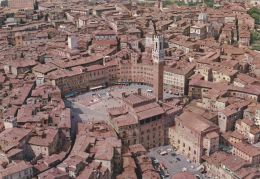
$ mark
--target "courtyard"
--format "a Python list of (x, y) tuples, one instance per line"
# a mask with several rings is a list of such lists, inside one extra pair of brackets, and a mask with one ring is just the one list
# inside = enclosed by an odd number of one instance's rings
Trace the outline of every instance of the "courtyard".
[(192, 163), (188, 160), (182, 155), (177, 152), (169, 145), (165, 146), (161, 146), (156, 148), (150, 149), (149, 153), (148, 154), (149, 157), (154, 160), (154, 159), (158, 161), (161, 165), (165, 167), (167, 172), (170, 175), (167, 177), (163, 177), (165, 178), (169, 178), (169, 179), (174, 175), (180, 172), (186, 171), (191, 173), (197, 177), (197, 178), (206, 179), (207, 177), (203, 175), (200, 171), (201, 166), (197, 165)]

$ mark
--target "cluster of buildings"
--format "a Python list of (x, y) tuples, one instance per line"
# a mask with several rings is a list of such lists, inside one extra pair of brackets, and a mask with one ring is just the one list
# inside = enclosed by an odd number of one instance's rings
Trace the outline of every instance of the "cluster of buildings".
[[(51, 178), (88, 178), (105, 179), (116, 178), (120, 179), (131, 178), (160, 178), (158, 172), (154, 170), (151, 160), (147, 155), (147, 150), (161, 145), (170, 144), (191, 162), (201, 165), (208, 176), (212, 178), (238, 178), (243, 179), (260, 177), (260, 173), (257, 167), (260, 163), (260, 104), (260, 54), (250, 49), (250, 34), (255, 28), (255, 21), (247, 12), (250, 4), (239, 2), (227, 2), (215, 9), (203, 6), (170, 6), (164, 7), (162, 1), (157, 1), (154, 5), (140, 4), (134, 1), (99, 3), (78, 0), (68, 1), (49, 1), (10, 0), (7, 7), (0, 9), (0, 130), (0, 177), (5, 178), (32, 178), (36, 176), (40, 179)], [(116, 85), (127, 85), (131, 83), (145, 84), (153, 87), (152, 93), (139, 89), (133, 92), (116, 94), (116, 98), (121, 101), (121, 106), (107, 108), (109, 120), (96, 119), (96, 121), (77, 123), (70, 109), (65, 106), (64, 98), (80, 93)], [(185, 172), (174, 177), (194, 177)], [(164, 95), (168, 93), (176, 97), (167, 99)], [(8, 13), (11, 8), (15, 13)]]
[(20, 79), (12, 78), (7, 75), (4, 79), (1, 90), (1, 131), (0, 135), (1, 157), (1, 170), (0, 174), (2, 178), (16, 178), (18, 177), (31, 178), (37, 174), (47, 169), (56, 162), (60, 162), (71, 147), (71, 118), (70, 109), (65, 107), (60, 90), (52, 85), (48, 85), (36, 87), (32, 78), (27, 81), (23, 78), (30, 78), (26, 75)]
[(122, 145), (121, 141), (117, 136), (116, 132), (107, 124), (103, 122), (97, 122), (93, 123), (79, 123), (78, 127), (78, 131), (73, 149), (65, 160), (54, 168), (46, 171), (38, 175), (38, 179), (43, 179), (51, 177), (70, 178), (88, 179), (95, 178), (105, 179), (114, 178), (116, 173), (121, 170), (122, 166)]

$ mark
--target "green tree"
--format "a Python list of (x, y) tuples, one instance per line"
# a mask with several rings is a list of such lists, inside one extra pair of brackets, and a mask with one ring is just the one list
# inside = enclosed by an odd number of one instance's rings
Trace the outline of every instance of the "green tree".
[(260, 24), (260, 9), (258, 7), (255, 7), (251, 8), (249, 11), (248, 9), (248, 14), (253, 18), (255, 19), (255, 23), (258, 24)]
[(209, 7), (213, 7), (214, 5), (214, 1), (212, 0), (204, 0), (205, 4)]
[(181, 1), (177, 1), (176, 4), (179, 6), (185, 6), (186, 5), (185, 2)]
[(260, 40), (260, 33), (256, 31), (254, 32), (252, 32), (251, 35), (251, 42), (254, 43)]
[(34, 6), (34, 10), (38, 10), (39, 8), (39, 2), (37, 1), (35, 1)]

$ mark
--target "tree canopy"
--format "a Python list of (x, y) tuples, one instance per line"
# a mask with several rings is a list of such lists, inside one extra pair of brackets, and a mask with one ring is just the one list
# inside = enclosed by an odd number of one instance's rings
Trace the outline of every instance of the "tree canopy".
[(248, 14), (255, 19), (255, 23), (258, 24), (260, 24), (260, 9), (256, 7), (251, 8), (249, 11), (248, 9)]

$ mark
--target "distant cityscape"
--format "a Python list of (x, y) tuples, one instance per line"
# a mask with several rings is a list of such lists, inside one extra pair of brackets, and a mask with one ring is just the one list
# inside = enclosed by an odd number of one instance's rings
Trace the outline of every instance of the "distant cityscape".
[(186, 179), (260, 179), (260, 15), (260, 0), (145, 0), (141, 1), (129, 0), (97, 0), (2, 0), (0, 14), (0, 179)]

